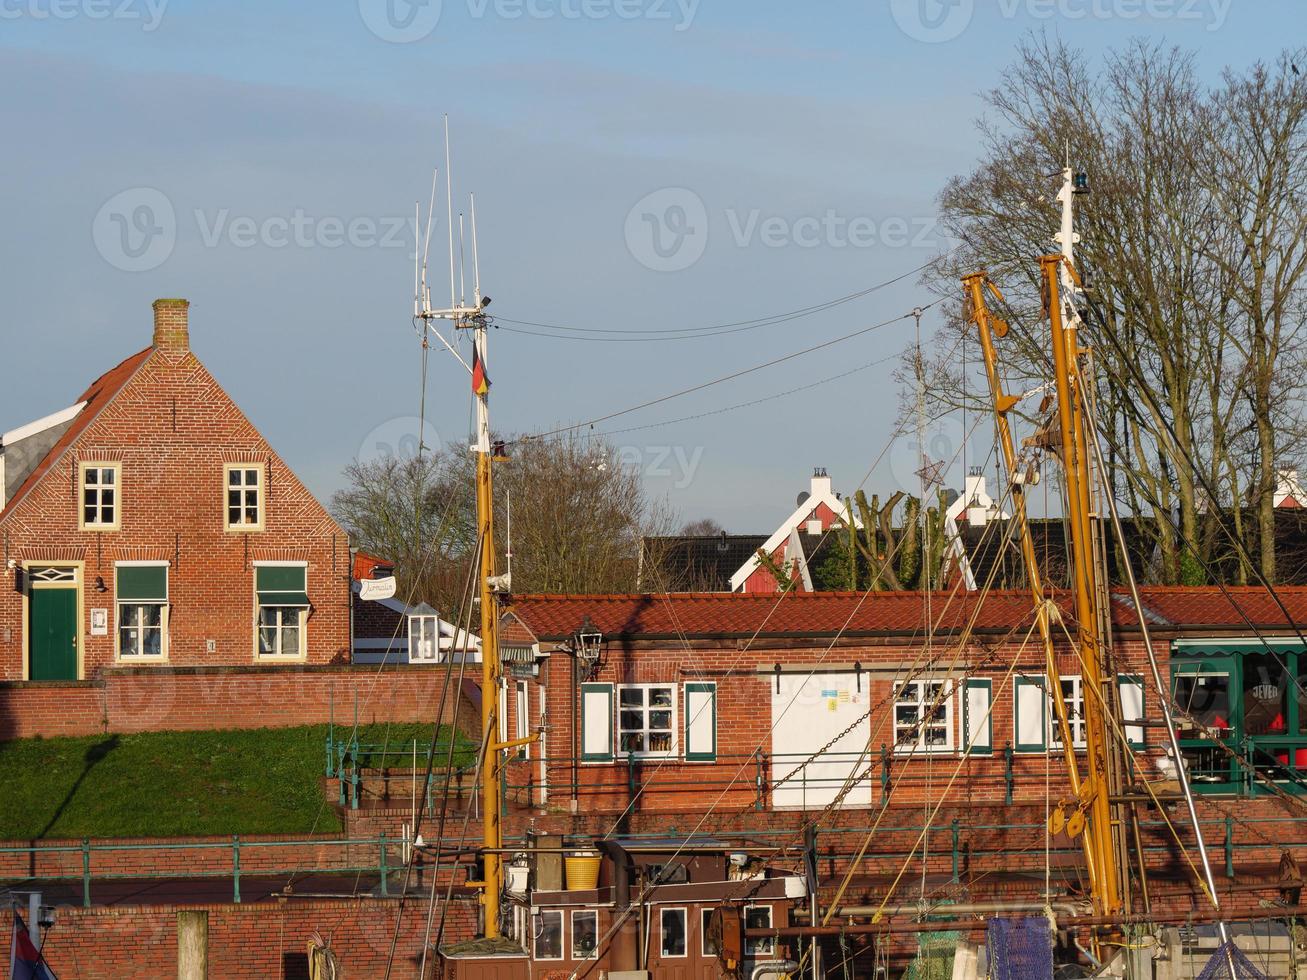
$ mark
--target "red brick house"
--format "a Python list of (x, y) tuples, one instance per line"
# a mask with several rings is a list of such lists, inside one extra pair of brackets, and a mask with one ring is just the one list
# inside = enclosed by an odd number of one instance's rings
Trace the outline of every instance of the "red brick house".
[[(585, 813), (693, 810), (807, 810), (923, 800), (950, 780), (956, 804), (1044, 802), (1048, 772), (1057, 780), (1066, 768), (1045, 685), (1043, 657), (1028, 593), (992, 592), (982, 600), (961, 590), (953, 595), (916, 593), (745, 595), (721, 593), (593, 596), (519, 596), (505, 617), (506, 726), (514, 736), (543, 732), (509, 777), (516, 799)], [(1293, 789), (1307, 770), (1307, 696), (1293, 695), (1307, 673), (1307, 651), (1293, 623), (1307, 623), (1307, 587), (1280, 588), (1291, 622), (1262, 589), (1145, 588), (1151, 632), (1183, 717), (1223, 733), (1255, 762), (1255, 775), (1192, 726), (1181, 735), (1184, 758), (1200, 792), (1219, 795), (1256, 793), (1261, 776)], [(1153, 779), (1172, 774), (1156, 725), (1161, 717), (1134, 610), (1124, 594), (1113, 601), (1115, 661), (1126, 734)], [(1058, 657), (1076, 739), (1082, 739), (1080, 670), (1073, 650), (1059, 642)]]
[(96, 379), (68, 410), (6, 434), (2, 445), (5, 493), (0, 528), (7, 582), (0, 592), (0, 678), (33, 681), (86, 680), (111, 667), (346, 663), (349, 655), (350, 564), (347, 534), (303, 485), (190, 350), (187, 300), (164, 300), (154, 303), (154, 342)]

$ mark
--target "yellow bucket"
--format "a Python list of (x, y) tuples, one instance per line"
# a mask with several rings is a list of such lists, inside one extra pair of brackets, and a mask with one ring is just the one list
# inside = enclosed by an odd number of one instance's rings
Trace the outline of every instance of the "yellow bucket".
[(600, 855), (594, 852), (582, 851), (566, 855), (564, 859), (567, 890), (593, 890), (597, 888), (601, 861)]

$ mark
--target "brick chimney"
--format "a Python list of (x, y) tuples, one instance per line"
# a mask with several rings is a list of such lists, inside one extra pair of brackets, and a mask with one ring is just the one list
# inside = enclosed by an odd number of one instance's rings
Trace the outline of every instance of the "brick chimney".
[(157, 350), (168, 352), (186, 353), (189, 349), (188, 313), (189, 301), (185, 299), (161, 298), (153, 302), (154, 320), (153, 347)]

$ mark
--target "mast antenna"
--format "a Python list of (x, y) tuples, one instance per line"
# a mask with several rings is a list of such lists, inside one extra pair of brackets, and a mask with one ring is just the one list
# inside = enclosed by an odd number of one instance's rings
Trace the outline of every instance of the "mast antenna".
[(450, 303), (451, 309), (457, 305), (455, 294), (455, 261), (453, 235), (452, 188), (452, 172), (450, 160), (450, 147), (448, 114), (444, 114), (446, 170), (447, 210), (448, 233), (449, 239), (450, 285)]
[(475, 201), (475, 196), (473, 192), (470, 196), (470, 210), (474, 276), (474, 300), (477, 308), (482, 307), (482, 297), (479, 276), (479, 258), (477, 240), (477, 231)]
[(460, 211), (458, 224), (459, 230), (459, 249), (458, 258), (459, 280), (459, 305), (465, 305), (465, 299), (466, 295), (465, 288), (464, 214)]

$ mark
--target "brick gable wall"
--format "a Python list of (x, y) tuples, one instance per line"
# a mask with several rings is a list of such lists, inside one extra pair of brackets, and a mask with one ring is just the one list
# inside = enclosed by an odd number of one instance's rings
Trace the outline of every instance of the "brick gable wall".
[[(170, 610), (168, 661), (173, 666), (254, 664), (254, 561), (262, 560), (305, 561), (312, 612), (307, 621), (307, 663), (349, 662), (349, 556), (347, 536), (190, 351), (172, 344), (155, 350), (42, 477), (0, 519), (0, 541), (5, 559), (19, 562), (54, 560), (82, 562), (81, 677), (91, 679), (115, 662), (114, 562), (124, 560), (168, 560)], [(83, 531), (78, 522), (78, 462), (107, 459), (121, 463), (121, 527), (115, 531)], [(264, 531), (227, 532), (224, 511), (224, 463), (257, 461), (266, 467)], [(14, 571), (4, 568), (0, 585), (0, 679), (19, 680), (25, 678), (24, 607)], [(92, 609), (108, 610), (108, 636), (90, 636)]]

